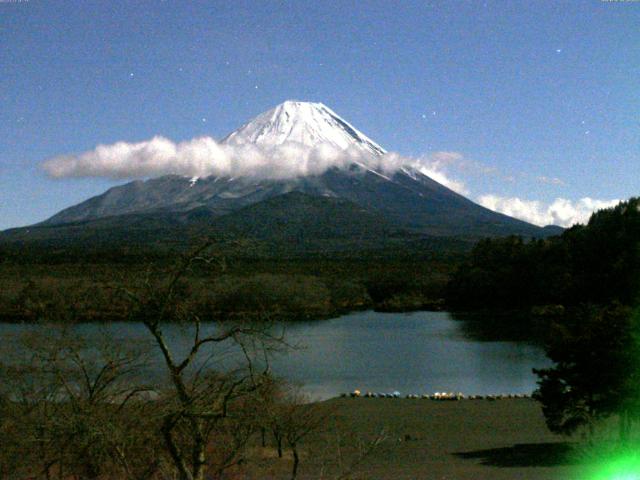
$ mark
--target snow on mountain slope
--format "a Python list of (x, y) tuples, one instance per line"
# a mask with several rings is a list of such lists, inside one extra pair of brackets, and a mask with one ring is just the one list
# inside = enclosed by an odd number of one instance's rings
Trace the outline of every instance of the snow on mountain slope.
[(293, 101), (286, 101), (270, 110), (259, 115), (251, 121), (230, 134), (221, 141), (222, 144), (233, 145), (253, 144), (263, 147), (277, 147), (289, 142), (293, 142), (312, 148), (322, 145), (327, 145), (339, 150), (354, 148), (373, 155), (381, 155), (387, 152), (383, 148), (354, 127), (322, 103), (317, 103)]
[[(219, 216), (293, 192), (319, 198), (343, 199), (374, 215), (380, 215), (391, 224), (410, 231), (431, 235), (484, 236), (513, 234), (536, 235), (540, 228), (491, 211), (456, 193), (385, 150), (322, 103), (286, 101), (242, 126), (219, 142), (220, 148), (235, 152), (229, 158), (236, 161), (247, 161), (251, 168), (245, 171), (201, 176), (167, 175), (114, 187), (102, 194), (57, 213), (43, 224), (50, 225), (84, 221), (125, 214), (172, 213), (178, 215), (202, 208), (212, 217)], [(263, 176), (255, 175), (255, 168), (282, 169), (294, 174)], [(279, 202), (266, 204), (273, 207)]]

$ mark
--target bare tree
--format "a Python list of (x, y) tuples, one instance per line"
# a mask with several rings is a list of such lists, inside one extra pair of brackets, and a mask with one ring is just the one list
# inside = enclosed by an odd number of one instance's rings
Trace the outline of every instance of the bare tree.
[(275, 442), (278, 458), (283, 458), (283, 452), (285, 447), (291, 451), (293, 461), (292, 466), (292, 479), (297, 478), (301, 457), (300, 445), (303, 440), (310, 435), (319, 432), (331, 412), (314, 403), (310, 403), (306, 397), (300, 393), (299, 389), (282, 382), (274, 381), (270, 386), (267, 397), (262, 402), (263, 421), (262, 425), (269, 429)]
[[(48, 330), (38, 333), (33, 332), (20, 338), (17, 350), (19, 356), (5, 363), (0, 370), (6, 417), (10, 422), (3, 422), (3, 453), (18, 451), (11, 469), (11, 475), (21, 478), (98, 478), (104, 475), (127, 479), (140, 479), (151, 478), (157, 470), (159, 460), (155, 454), (154, 438), (147, 425), (137, 420), (152, 418), (146, 414), (150, 402), (140, 396), (148, 389), (139, 385), (136, 377), (144, 357), (141, 352), (131, 350), (106, 342), (89, 342), (76, 334), (72, 335), (66, 330)], [(7, 471), (3, 478), (12, 478)]]
[(296, 395), (289, 398), (289, 402), (283, 405), (282, 418), (283, 424), (284, 438), (292, 453), (293, 459), (292, 472), (291, 476), (292, 480), (296, 480), (300, 461), (300, 455), (299, 446), (301, 441), (311, 433), (316, 433), (325, 421), (328, 412), (322, 412), (314, 403), (303, 403), (303, 399), (300, 396)]
[[(210, 465), (207, 448), (223, 430), (230, 431), (225, 425), (233, 418), (240, 419), (247, 413), (237, 407), (243, 400), (259, 391), (268, 377), (268, 360), (266, 352), (281, 341), (281, 337), (272, 335), (268, 322), (243, 322), (237, 320), (233, 323), (220, 324), (212, 331), (205, 329), (200, 318), (188, 304), (184, 277), (196, 265), (224, 266), (206, 253), (210, 245), (205, 245), (185, 257), (164, 282), (153, 282), (150, 274), (139, 292), (126, 291), (128, 297), (134, 302), (133, 315), (144, 324), (162, 355), (170, 386), (164, 393), (161, 431), (166, 449), (181, 480), (203, 480), (208, 468), (220, 473), (226, 467), (237, 463), (240, 451), (246, 444), (250, 435), (235, 436), (235, 449), (222, 456), (222, 462), (216, 466)], [(185, 325), (190, 336), (189, 349), (181, 357), (174, 351), (164, 332), (166, 322), (179, 322)], [(216, 358), (216, 347), (233, 344), (244, 360), (242, 367), (231, 371)], [(262, 360), (258, 369), (256, 359), (257, 355)], [(239, 429), (241, 422), (232, 427)]]
[(366, 435), (351, 431), (345, 431), (333, 417), (334, 422), (327, 422), (322, 432), (323, 438), (317, 448), (330, 453), (321, 458), (320, 465), (316, 477), (320, 479), (345, 480), (352, 480), (358, 478), (369, 478), (370, 474), (364, 472), (363, 467), (372, 456), (384, 454), (382, 450), (388, 439), (385, 427), (378, 430), (374, 436)]
[[(167, 273), (150, 271), (139, 289), (123, 289), (132, 318), (141, 321), (149, 334), (152, 349), (166, 374), (166, 381), (156, 385), (145, 385), (142, 378), (152, 352), (140, 355), (109, 339), (102, 342), (82, 338), (70, 327), (55, 334), (31, 334), (22, 339), (19, 358), (10, 361), (6, 354), (0, 373), (0, 431), (3, 443), (0, 453), (0, 473), (3, 478), (83, 479), (114, 478), (132, 479), (173, 478), (188, 480), (221, 477), (227, 470), (245, 463), (248, 442), (265, 425), (263, 407), (272, 393), (273, 380), (269, 374), (269, 351), (283, 347), (282, 335), (274, 335), (271, 323), (239, 320), (212, 325), (203, 323), (191, 304), (185, 276), (193, 269), (203, 265), (221, 268), (222, 264), (206, 254), (207, 246), (184, 258), (176, 268)], [(166, 331), (168, 322), (181, 324), (188, 340), (188, 349), (175, 347)], [(231, 363), (218, 354), (229, 349), (233, 351)]]

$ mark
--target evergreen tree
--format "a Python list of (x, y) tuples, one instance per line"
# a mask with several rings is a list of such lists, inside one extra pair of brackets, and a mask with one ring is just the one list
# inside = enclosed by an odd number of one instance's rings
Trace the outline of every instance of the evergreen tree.
[(580, 315), (562, 325), (555, 325), (547, 351), (549, 358), (556, 364), (551, 368), (533, 371), (539, 376), (539, 387), (534, 397), (542, 403), (544, 416), (551, 431), (569, 435), (582, 426), (592, 427), (595, 421), (616, 414), (620, 416), (620, 433), (623, 440), (626, 436), (640, 401), (640, 344), (638, 316), (628, 308), (617, 304), (609, 307), (585, 307)]

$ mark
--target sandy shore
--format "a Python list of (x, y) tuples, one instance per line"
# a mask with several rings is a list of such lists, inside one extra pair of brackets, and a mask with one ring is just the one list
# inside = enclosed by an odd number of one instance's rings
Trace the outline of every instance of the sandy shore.
[(395, 399), (341, 398), (319, 403), (324, 412), (331, 412), (327, 419), (327, 431), (322, 438), (315, 438), (305, 443), (300, 478), (338, 478), (337, 473), (365, 451), (369, 442), (382, 432), (386, 441), (366, 455), (347, 478), (388, 479), (432, 479), (481, 480), (520, 479), (551, 480), (580, 478), (581, 468), (571, 459), (575, 457), (574, 446), (564, 438), (552, 434), (547, 430), (539, 404), (532, 399), (437, 401), (417, 399)]

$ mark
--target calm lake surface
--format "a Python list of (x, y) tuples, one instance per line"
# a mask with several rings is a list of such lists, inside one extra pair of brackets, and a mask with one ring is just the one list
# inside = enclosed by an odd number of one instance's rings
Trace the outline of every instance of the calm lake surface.
[[(509, 341), (483, 341), (475, 339), (465, 333), (463, 322), (454, 319), (446, 312), (379, 313), (370, 311), (354, 313), (330, 320), (290, 323), (286, 325), (286, 340), (298, 348), (283, 354), (276, 354), (272, 360), (272, 369), (275, 374), (303, 385), (303, 390), (313, 399), (326, 399), (357, 388), (362, 391), (414, 393), (419, 394), (440, 391), (452, 391), (470, 394), (531, 393), (536, 388), (536, 378), (531, 369), (550, 365), (542, 349), (534, 345)], [(135, 323), (85, 324), (75, 327), (78, 332), (89, 336), (106, 334), (120, 342), (139, 343), (148, 341), (148, 335), (143, 326)], [(186, 352), (189, 336), (185, 328), (177, 325), (166, 325), (165, 332), (176, 351)], [(0, 324), (0, 338), (39, 328), (32, 325)], [(227, 358), (234, 358), (234, 352), (227, 352)]]

